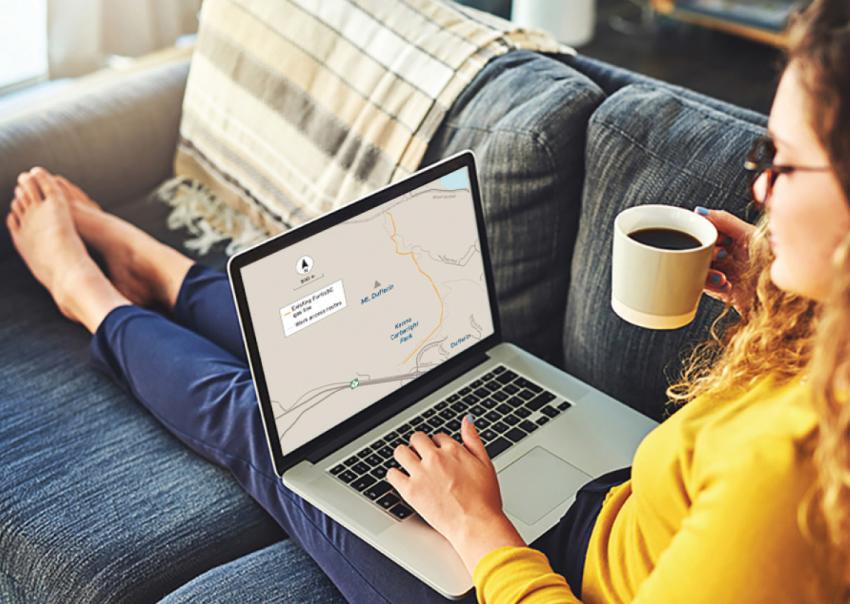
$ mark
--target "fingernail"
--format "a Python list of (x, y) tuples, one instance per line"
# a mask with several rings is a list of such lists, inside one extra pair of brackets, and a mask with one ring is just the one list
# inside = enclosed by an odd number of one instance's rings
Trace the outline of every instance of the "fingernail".
[(474, 415), (470, 413), (466, 415), (466, 418), (470, 424), (474, 424), (475, 420), (475, 419)]
[(709, 278), (712, 283), (718, 284), (721, 282), (721, 278), (719, 274), (715, 273), (712, 273)]
[(727, 257), (728, 253), (724, 248), (720, 248), (717, 254), (717, 259), (723, 259)]
[(709, 214), (709, 210), (706, 208), (701, 206), (697, 206), (695, 209), (696, 212), (701, 215), (706, 216)]

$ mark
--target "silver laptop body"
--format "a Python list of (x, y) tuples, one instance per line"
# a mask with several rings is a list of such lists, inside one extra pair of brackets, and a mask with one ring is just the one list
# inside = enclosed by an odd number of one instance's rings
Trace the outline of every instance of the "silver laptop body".
[(472, 589), (471, 577), (447, 540), (425, 523), (389, 488), (384, 478), (394, 447), (415, 430), (447, 432), (458, 438), (459, 418), (471, 412), (497, 469), (505, 511), (528, 544), (559, 522), (580, 487), (596, 476), (629, 465), (639, 443), (656, 423), (598, 390), (502, 339), (473, 154), (466, 150), (375, 193), (290, 230), (229, 259), (228, 270), (273, 463), (287, 487), (443, 595), (456, 600)]

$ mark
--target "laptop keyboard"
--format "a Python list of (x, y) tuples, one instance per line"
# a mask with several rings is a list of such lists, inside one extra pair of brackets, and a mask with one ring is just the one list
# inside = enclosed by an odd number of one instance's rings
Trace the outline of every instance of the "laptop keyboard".
[(480, 437), (491, 459), (499, 455), (571, 406), (568, 401), (558, 401), (556, 395), (537, 384), (503, 366), (499, 365), (423, 411), (420, 415), (396, 427), (382, 437), (375, 440), (342, 462), (329, 469), (329, 473), (358, 492), (397, 519), (404, 519), (413, 513), (386, 480), (386, 473), (391, 468), (400, 466), (393, 456), (394, 449), (400, 444), (407, 444), (415, 430), (431, 435), (442, 432), (461, 442), (460, 430), (462, 417), (472, 413)]

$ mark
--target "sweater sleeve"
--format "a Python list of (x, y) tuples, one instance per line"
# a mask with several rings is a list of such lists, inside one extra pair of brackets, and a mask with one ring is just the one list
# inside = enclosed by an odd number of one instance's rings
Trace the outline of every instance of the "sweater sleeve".
[[(654, 604), (660, 602), (688, 602), (694, 604), (741, 601), (821, 601), (809, 591), (817, 585), (811, 559), (811, 545), (802, 537), (797, 522), (798, 509), (813, 478), (797, 464), (797, 452), (791, 442), (776, 439), (759, 447), (704, 484), (681, 525), (650, 571), (632, 594), (604, 590), (594, 598), (604, 601), (624, 600), (637, 604)], [(531, 548), (510, 546), (496, 549), (484, 556), (476, 566), (473, 576), (479, 604), (536, 603), (579, 603), (564, 578), (553, 571), (544, 554)], [(610, 574), (612, 570), (607, 559), (588, 559), (587, 564), (597, 564), (599, 573)], [(640, 551), (625, 554), (639, 556)]]
[(474, 571), (473, 578), (479, 604), (504, 604), (518, 602), (529, 604), (541, 603), (552, 604), (575, 604), (580, 602), (574, 595), (564, 578), (553, 571), (545, 555), (538, 551), (527, 547), (505, 546), (489, 552), (478, 563)]

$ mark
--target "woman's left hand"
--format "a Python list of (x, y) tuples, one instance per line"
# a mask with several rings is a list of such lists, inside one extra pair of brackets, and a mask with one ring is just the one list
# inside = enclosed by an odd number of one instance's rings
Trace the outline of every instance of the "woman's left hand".
[(387, 480), (406, 502), (410, 504), (424, 520), (447, 538), (464, 561), (470, 573), (483, 555), (501, 545), (514, 545), (525, 546), (524, 542), (502, 510), (502, 503), (495, 469), (475, 428), (468, 418), (464, 418), (461, 429), (463, 445), (444, 433), (435, 434), (433, 439), (422, 432), (416, 432), (411, 436), (410, 445), (398, 445), (393, 455), (407, 474), (393, 467), (387, 474)]

